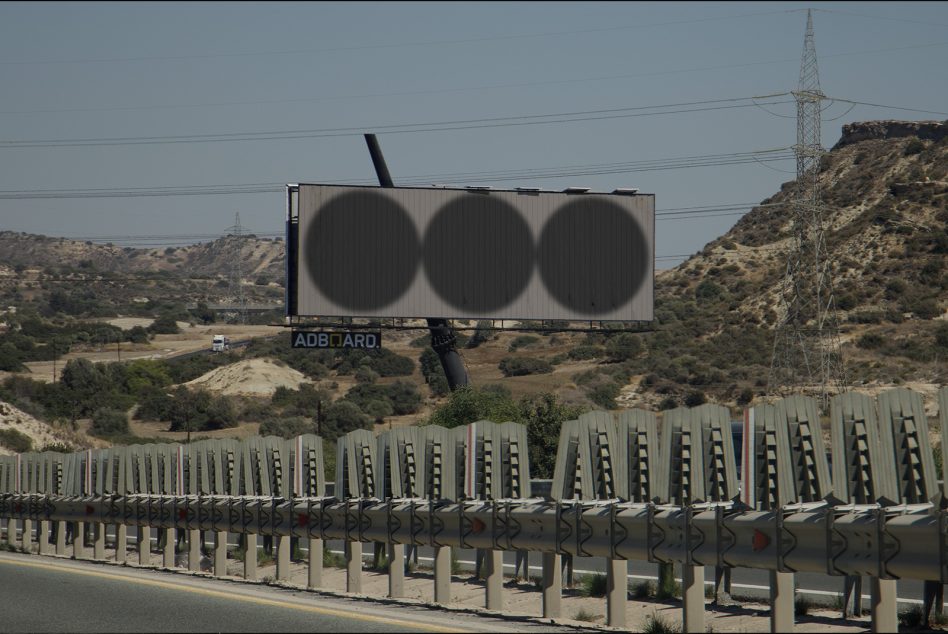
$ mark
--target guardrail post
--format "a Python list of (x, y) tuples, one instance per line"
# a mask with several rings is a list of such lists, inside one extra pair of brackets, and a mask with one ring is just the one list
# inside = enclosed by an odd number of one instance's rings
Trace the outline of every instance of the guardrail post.
[(85, 522), (74, 522), (73, 547), (74, 559), (80, 559), (85, 557), (85, 532), (86, 526)]
[(308, 589), (318, 588), (322, 586), (323, 558), (323, 539), (310, 538), (309, 543)]
[(291, 537), (287, 536), (280, 535), (276, 536), (277, 544), (276, 578), (279, 580), (288, 580), (290, 576)]
[(48, 554), (49, 548), (50, 526), (50, 522), (46, 520), (39, 520), (37, 536), (38, 546), (38, 552), (40, 555), (44, 555)]
[(607, 626), (625, 628), (626, 620), (626, 611), (628, 592), (628, 564), (626, 559), (612, 559), (606, 558), (607, 592)]
[(127, 526), (123, 524), (118, 524), (116, 528), (116, 539), (115, 543), (116, 555), (116, 562), (124, 564), (127, 560)]
[(56, 555), (66, 556), (66, 527), (67, 523), (64, 521), (57, 521), (56, 538)]
[(444, 605), (450, 603), (451, 597), (451, 550), (450, 546), (435, 546), (434, 569), (434, 602)]
[(561, 614), (562, 580), (562, 574), (561, 555), (553, 553), (542, 553), (542, 614), (544, 618), (559, 618)]
[(227, 531), (215, 531), (214, 571), (214, 576), (221, 577), (226, 576), (227, 572), (226, 568), (227, 552), (227, 539), (228, 535)]
[(91, 525), (91, 527), (94, 532), (93, 560), (105, 560), (106, 530), (107, 526), (103, 523), (96, 523)]
[(145, 566), (150, 565), (150, 550), (151, 546), (150, 542), (151, 538), (151, 527), (147, 526), (139, 526), (138, 545), (139, 566)]
[(404, 554), (405, 548), (403, 544), (396, 544), (391, 542), (387, 544), (388, 572), (389, 591), (388, 596), (392, 598), (404, 597)]
[(257, 559), (259, 550), (258, 543), (258, 535), (248, 533), (246, 536), (246, 546), (244, 554), (244, 578), (248, 580), (257, 580)]
[(175, 568), (175, 556), (176, 528), (164, 528), (164, 534), (163, 565), (166, 568)]
[(200, 571), (200, 564), (202, 553), (201, 531), (198, 529), (190, 529), (188, 532), (188, 543), (189, 547), (188, 560), (188, 569), (195, 572)]
[(897, 581), (874, 578), (870, 579), (871, 597), (871, 632), (893, 632), (898, 631), (897, 600)]
[(22, 522), (22, 548), (29, 554), (32, 550), (32, 520), (28, 519), (24, 519)]
[(361, 593), (362, 589), (361, 585), (362, 555), (362, 543), (357, 541), (353, 542), (345, 541), (345, 555), (347, 564), (346, 585), (346, 591), (350, 593)]
[(486, 608), (490, 610), (503, 611), (503, 551), (497, 550), (487, 550), (485, 553), (486, 575)]
[(699, 566), (684, 564), (682, 568), (683, 586), (682, 590), (683, 600), (683, 632), (705, 632), (704, 578), (704, 566)]
[(771, 607), (771, 632), (775, 633), (792, 631), (794, 622), (794, 573), (770, 571)]

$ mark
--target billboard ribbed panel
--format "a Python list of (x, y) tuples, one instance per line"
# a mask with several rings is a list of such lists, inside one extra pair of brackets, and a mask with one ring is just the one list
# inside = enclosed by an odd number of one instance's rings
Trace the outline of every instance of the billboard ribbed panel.
[(591, 321), (648, 321), (652, 319), (654, 278), (654, 196), (433, 188), (383, 188), (322, 185), (298, 185), (298, 195), (289, 196), (291, 228), (288, 232), (289, 315), (418, 318), (424, 317)]

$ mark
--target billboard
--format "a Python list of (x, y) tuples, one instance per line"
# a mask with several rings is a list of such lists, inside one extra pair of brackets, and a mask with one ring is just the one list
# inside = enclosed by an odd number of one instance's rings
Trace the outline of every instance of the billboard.
[(654, 272), (654, 195), (634, 193), (578, 193), (529, 190), (494, 190), (486, 188), (390, 188), (304, 184), (288, 186), (287, 247), (287, 312), (288, 316), (425, 318), (598, 321), (650, 321), (653, 317)]

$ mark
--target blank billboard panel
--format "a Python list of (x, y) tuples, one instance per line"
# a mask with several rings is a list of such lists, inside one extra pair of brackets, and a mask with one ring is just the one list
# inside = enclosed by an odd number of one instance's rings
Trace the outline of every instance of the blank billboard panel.
[(287, 311), (290, 316), (419, 317), (594, 321), (650, 321), (653, 314), (654, 266), (654, 196), (440, 188), (389, 188), (299, 184), (289, 188), (287, 247)]

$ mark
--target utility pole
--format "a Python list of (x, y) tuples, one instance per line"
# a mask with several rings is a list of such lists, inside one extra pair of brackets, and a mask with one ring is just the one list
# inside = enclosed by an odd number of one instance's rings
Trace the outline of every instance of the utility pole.
[(826, 153), (821, 144), (821, 103), (826, 98), (820, 88), (811, 12), (809, 10), (798, 88), (793, 92), (797, 108), (797, 142), (795, 146), (797, 176), (790, 206), (792, 217), (792, 242), (787, 258), (786, 271), (780, 291), (780, 308), (775, 334), (767, 393), (775, 395), (804, 386), (818, 386), (821, 405), (826, 406), (832, 389), (841, 393), (847, 386), (839, 342), (839, 329), (823, 221), (824, 210), (819, 183), (821, 157)]
[[(431, 346), (438, 355), (451, 391), (469, 385), (469, 378), (462, 360), (456, 349), (456, 335), (445, 318), (426, 318), (431, 338)], [(365, 134), (365, 139), (376, 171), (380, 186), (384, 188), (393, 188), (394, 184), (389, 172), (375, 134)]]

